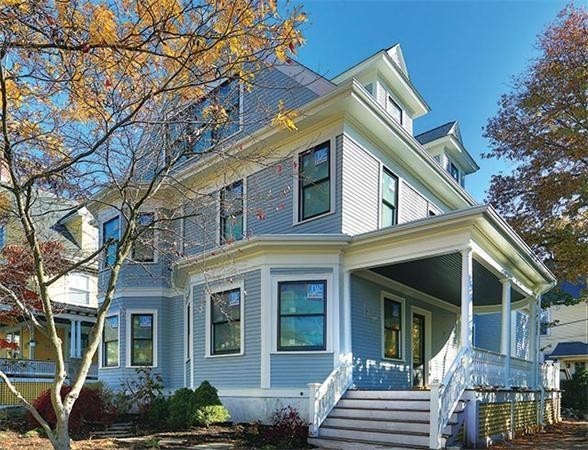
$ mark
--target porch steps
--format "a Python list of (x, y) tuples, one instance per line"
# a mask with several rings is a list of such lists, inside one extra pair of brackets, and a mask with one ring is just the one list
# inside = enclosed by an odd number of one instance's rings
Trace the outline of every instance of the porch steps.
[(91, 435), (95, 438), (102, 439), (106, 439), (110, 438), (114, 439), (119, 438), (126, 438), (135, 436), (132, 422), (126, 423), (114, 423), (110, 426), (104, 430), (100, 431), (94, 431)]
[[(309, 439), (309, 443), (324, 448), (351, 450), (394, 449), (404, 450), (409, 449), (427, 449), (429, 445), (430, 401), (430, 392), (413, 390), (397, 391), (371, 391), (349, 390), (343, 396), (319, 428), (318, 436)], [(446, 438), (455, 432), (459, 422), (459, 416), (465, 405), (459, 404), (444, 432)]]

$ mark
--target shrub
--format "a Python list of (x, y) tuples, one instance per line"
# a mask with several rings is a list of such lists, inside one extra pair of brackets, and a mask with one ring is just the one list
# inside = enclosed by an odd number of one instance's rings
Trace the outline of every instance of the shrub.
[(195, 418), (195, 414), (197, 407), (195, 399), (195, 392), (187, 388), (182, 388), (175, 391), (169, 401), (169, 414), (167, 423), (173, 430), (185, 430), (194, 425)]
[(201, 383), (199, 387), (194, 390), (194, 398), (197, 408), (205, 406), (222, 405), (222, 404), (218, 396), (218, 392), (216, 388), (212, 386), (209, 382), (205, 380)]
[(222, 423), (228, 421), (230, 415), (226, 408), (222, 405), (209, 405), (205, 406), (202, 406), (196, 410), (195, 417), (195, 424), (207, 427), (215, 423)]
[(121, 385), (121, 391), (124, 392), (127, 399), (128, 409), (135, 407), (140, 414), (146, 414), (151, 408), (151, 404), (158, 398), (162, 397), (164, 385), (162, 376), (158, 373), (156, 373), (150, 368), (137, 368), (135, 377), (125, 380)]
[[(69, 420), (70, 430), (78, 430), (86, 422), (100, 422), (108, 424), (112, 423), (112, 415), (100, 394), (99, 390), (83, 387), (72, 409)], [(45, 390), (32, 404), (51, 427), (55, 427), (56, 423), (56, 417), (52, 406), (50, 390)], [(71, 390), (71, 387), (63, 386), (60, 393), (63, 399)], [(32, 426), (37, 426), (37, 420), (29, 413), (28, 419)]]
[(152, 402), (150, 410), (146, 413), (146, 417), (145, 417), (147, 425), (156, 429), (161, 430), (165, 429), (167, 425), (169, 415), (170, 407), (170, 401), (163, 396), (156, 399)]
[(562, 394), (562, 408), (570, 409), (576, 411), (581, 415), (588, 413), (588, 371), (580, 369), (575, 372), (571, 380), (562, 380), (561, 384)]
[(264, 441), (268, 444), (281, 448), (302, 448), (307, 447), (308, 427), (308, 423), (300, 417), (298, 411), (290, 406), (286, 407), (273, 412), (271, 425), (266, 428), (264, 434)]

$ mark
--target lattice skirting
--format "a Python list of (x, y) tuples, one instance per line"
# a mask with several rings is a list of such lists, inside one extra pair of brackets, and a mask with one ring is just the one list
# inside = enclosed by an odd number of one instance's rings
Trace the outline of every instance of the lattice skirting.
[[(16, 381), (12, 383), (28, 402), (29, 401), (35, 400), (41, 393), (51, 387), (51, 382), (40, 382), (30, 381), (20, 382)], [(4, 382), (0, 382), (0, 406), (15, 406), (20, 404), (20, 402), (12, 393)]]

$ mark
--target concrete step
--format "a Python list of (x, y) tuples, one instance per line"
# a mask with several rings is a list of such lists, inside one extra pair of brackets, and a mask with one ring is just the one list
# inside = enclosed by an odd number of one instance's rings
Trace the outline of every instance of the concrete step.
[(429, 443), (429, 437), (428, 433), (412, 433), (404, 431), (398, 432), (371, 430), (367, 430), (359, 428), (344, 428), (329, 426), (322, 426), (319, 430), (319, 438), (326, 438), (361, 440), (368, 442), (374, 442), (379, 445), (386, 444), (390, 445), (419, 446), (427, 446)]
[(392, 446), (388, 443), (383, 442), (379, 443), (374, 441), (367, 441), (355, 439), (346, 439), (326, 438), (320, 437), (318, 438), (309, 438), (308, 442), (316, 447), (323, 448), (345, 450), (405, 450), (409, 449), (420, 450), (424, 450), (428, 449), (428, 446), (405, 445), (394, 445)]
[(414, 410), (429, 411), (430, 407), (430, 401), (426, 399), (400, 400), (376, 399), (342, 398), (337, 404), (337, 406), (352, 408), (379, 409), (386, 410), (386, 409), (401, 410)]
[(349, 390), (344, 394), (343, 398), (354, 399), (366, 399), (389, 400), (430, 400), (430, 391), (426, 390), (399, 390), (383, 391), (361, 390)]

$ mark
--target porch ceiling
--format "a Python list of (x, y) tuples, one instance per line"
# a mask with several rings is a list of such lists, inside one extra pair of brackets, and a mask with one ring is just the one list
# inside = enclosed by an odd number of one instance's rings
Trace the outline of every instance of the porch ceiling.
[[(370, 269), (376, 273), (420, 291), (458, 306), (461, 304), (461, 253), (452, 253), (421, 259), (378, 267)], [(473, 264), (473, 301), (475, 306), (491, 306), (500, 304), (502, 297), (502, 285), (496, 276), (474, 259)], [(521, 300), (525, 297), (517, 290), (511, 289), (512, 303)]]

